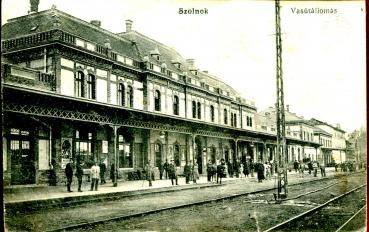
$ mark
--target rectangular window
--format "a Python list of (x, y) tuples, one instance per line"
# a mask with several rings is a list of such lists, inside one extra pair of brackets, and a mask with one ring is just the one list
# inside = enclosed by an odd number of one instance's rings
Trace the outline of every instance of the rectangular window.
[(76, 45), (82, 47), (84, 47), (84, 43), (85, 44), (83, 40), (76, 38), (75, 42), (76, 40)]
[(91, 43), (87, 42), (86, 44), (87, 46), (86, 47), (88, 50), (95, 51), (95, 45)]
[(131, 149), (131, 145), (129, 143), (125, 143), (120, 141), (119, 144), (119, 168), (132, 168), (133, 166)]
[(85, 168), (90, 168), (92, 165), (94, 160), (92, 147), (92, 141), (76, 141), (76, 153), (77, 159), (79, 159), (81, 163), (83, 163)]
[(39, 166), (38, 164), (39, 170), (49, 170), (50, 168), (49, 161), (50, 163), (50, 153), (49, 144), (49, 140), (44, 139), (40, 139), (38, 145), (39, 143)]
[(125, 63), (125, 58), (123, 56), (119, 55), (117, 55), (117, 61), (123, 63)]
[(128, 65), (132, 66), (133, 64), (133, 60), (129, 58), (125, 58), (125, 63)]

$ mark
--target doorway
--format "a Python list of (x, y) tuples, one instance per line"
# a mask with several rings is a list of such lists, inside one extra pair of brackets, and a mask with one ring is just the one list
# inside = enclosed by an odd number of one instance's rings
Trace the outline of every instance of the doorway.
[(10, 137), (9, 142), (11, 161), (11, 185), (35, 184), (35, 177), (36, 171), (35, 162), (36, 164), (34, 149), (33, 144), (31, 133), (29, 130), (24, 130), (12, 128), (10, 132)]

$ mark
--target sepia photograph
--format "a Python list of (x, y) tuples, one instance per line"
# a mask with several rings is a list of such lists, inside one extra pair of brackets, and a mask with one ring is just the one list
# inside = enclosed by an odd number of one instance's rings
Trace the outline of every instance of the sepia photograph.
[(1, 0), (1, 67), (3, 222), (4, 231), (200, 231), (244, 231), (256, 232), (283, 231), (366, 232), (367, 171), (366, 6), (365, 1), (220, 0)]

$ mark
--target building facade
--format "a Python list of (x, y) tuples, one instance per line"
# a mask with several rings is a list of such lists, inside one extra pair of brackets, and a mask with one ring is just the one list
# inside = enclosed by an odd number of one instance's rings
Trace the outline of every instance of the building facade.
[[(12, 185), (43, 184), (56, 184), (64, 182), (64, 167), (70, 161), (82, 163), (87, 175), (93, 162), (105, 162), (108, 172), (113, 168), (118, 171), (118, 177), (127, 180), (136, 178), (134, 174), (143, 170), (147, 162), (155, 167), (155, 174), (158, 178), (160, 168), (166, 160), (174, 160), (180, 174), (185, 164), (199, 163), (199, 174), (205, 174), (207, 162), (218, 163), (222, 157), (229, 163), (251, 161), (262, 162), (277, 160), (275, 126), (265, 123), (269, 116), (258, 113), (254, 102), (243, 98), (233, 88), (214, 76), (197, 68), (194, 59), (185, 59), (173, 49), (132, 29), (133, 22), (127, 19), (125, 32), (116, 34), (102, 28), (99, 20), (87, 22), (54, 8), (40, 12), (34, 11), (27, 15), (9, 20), (2, 28), (2, 69), (1, 78), (3, 89), (3, 171), (5, 184)], [(292, 124), (287, 128), (288, 160), (301, 159), (307, 154), (316, 155), (321, 143), (312, 139), (313, 128), (304, 124)], [(301, 138), (301, 127), (308, 135)]]

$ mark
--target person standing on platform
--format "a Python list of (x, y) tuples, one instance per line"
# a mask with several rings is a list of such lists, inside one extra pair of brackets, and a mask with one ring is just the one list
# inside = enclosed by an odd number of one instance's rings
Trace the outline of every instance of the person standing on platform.
[(258, 163), (255, 165), (256, 167), (258, 182), (262, 182), (263, 179), (265, 179), (264, 174), (264, 166), (261, 162), (259, 163)]
[(115, 182), (115, 164), (113, 164), (111, 165), (110, 174), (110, 180), (111, 178), (113, 185)]
[(146, 178), (149, 182), (149, 187), (152, 187), (153, 173), (153, 169), (151, 165), (151, 161), (149, 159), (148, 162), (145, 167), (146, 173)]
[(318, 167), (319, 165), (317, 161), (314, 161), (312, 165), (313, 167), (314, 173), (314, 177), (318, 177), (317, 176)]
[(207, 164), (207, 181), (210, 182), (211, 182), (211, 179), (213, 175), (213, 166), (211, 160), (209, 160)]
[(191, 168), (190, 165), (188, 165), (187, 161), (184, 167), (184, 172), (185, 180), (186, 184), (189, 184), (191, 172)]
[(78, 182), (78, 192), (82, 192), (81, 188), (83, 175), (83, 169), (80, 162), (77, 162), (76, 168), (76, 172), (75, 174), (77, 178)]
[(169, 176), (171, 180), (172, 185), (174, 185), (174, 179), (177, 186), (178, 184), (178, 180), (176, 168), (174, 162), (174, 160), (172, 160), (168, 167), (169, 175)]
[(255, 164), (251, 158), (250, 163), (250, 171), (251, 177), (254, 177), (255, 165)]
[(309, 175), (311, 175), (311, 173), (313, 170), (313, 165), (311, 161), (308, 162), (308, 167)]
[(320, 166), (321, 174), (322, 177), (325, 177), (326, 175), (325, 170), (325, 166), (323, 162)]
[(100, 166), (100, 173), (101, 185), (106, 183), (105, 179), (106, 167), (105, 163), (103, 162), (101, 162), (99, 166)]
[(160, 163), (159, 166), (159, 175), (161, 181), (163, 176), (164, 170), (164, 164)]
[(299, 167), (299, 174), (302, 179), (304, 177), (304, 173), (305, 165), (302, 160), (300, 160)]
[(296, 161), (298, 160), (295, 160), (293, 166), (294, 164), (295, 173), (297, 173), (299, 165), (300, 164)]
[(92, 180), (91, 187), (90, 191), (93, 191), (94, 187), (96, 192), (98, 189), (98, 185), (100, 173), (100, 168), (97, 164), (97, 162), (95, 162), (93, 166), (91, 168), (91, 174)]
[(245, 176), (245, 177), (249, 177), (250, 169), (250, 165), (249, 161), (247, 161), (244, 163), (243, 172)]
[(73, 162), (71, 161), (68, 163), (67, 164), (65, 168), (65, 173), (67, 180), (67, 190), (68, 192), (72, 192), (71, 187), (71, 185), (73, 177)]
[(195, 160), (193, 167), (192, 174), (193, 172), (193, 183), (197, 183), (198, 178), (199, 180), (199, 176), (198, 165), (196, 161)]
[(163, 166), (163, 168), (165, 172), (165, 178), (168, 179), (168, 174), (169, 164), (167, 158)]

